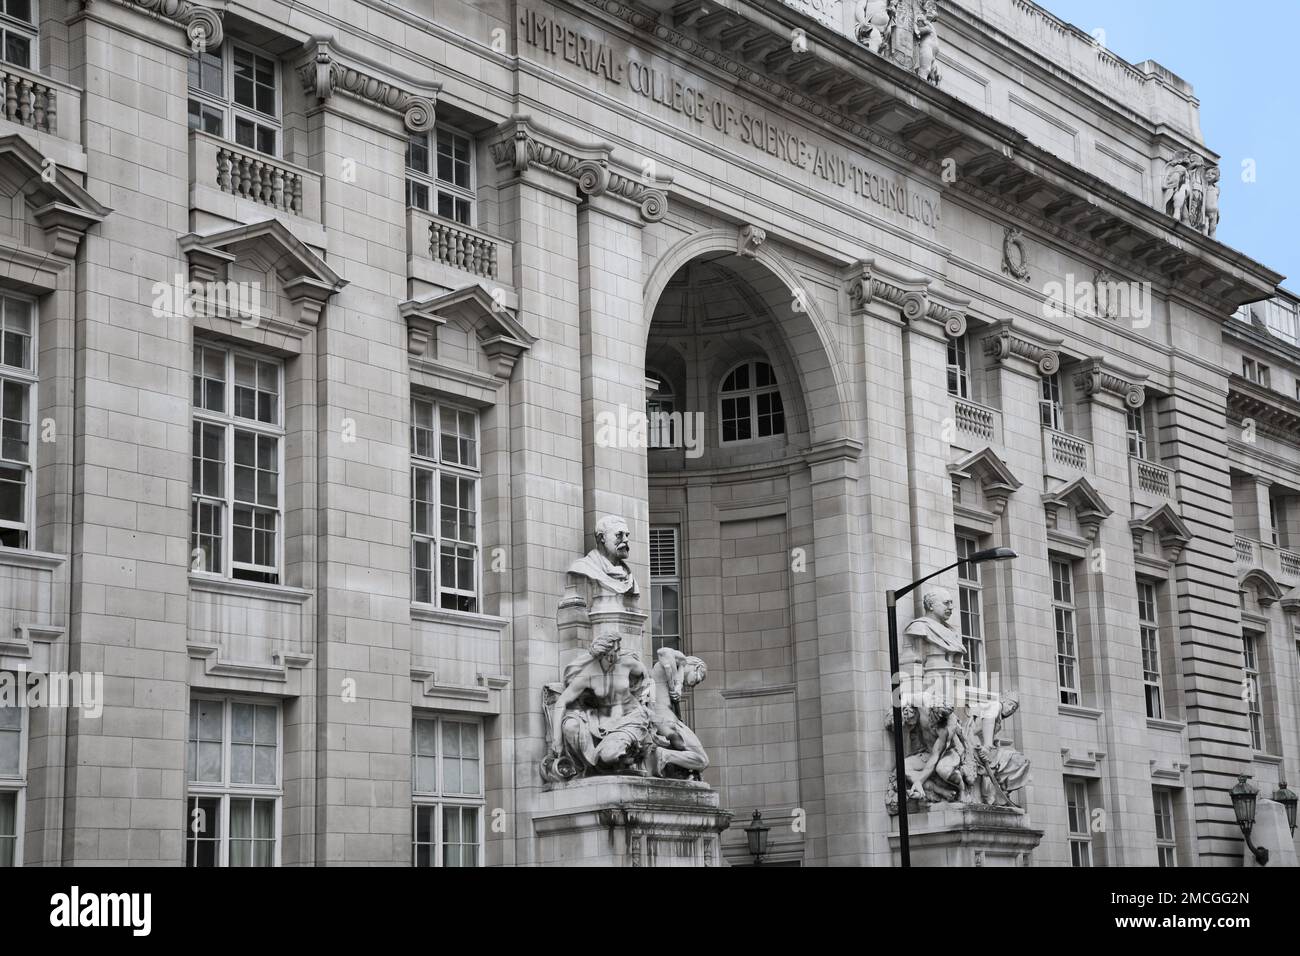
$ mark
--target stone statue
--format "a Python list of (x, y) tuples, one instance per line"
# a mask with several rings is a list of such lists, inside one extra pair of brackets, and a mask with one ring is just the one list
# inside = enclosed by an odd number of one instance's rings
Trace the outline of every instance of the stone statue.
[(1219, 205), (1220, 188), (1218, 184), (1220, 177), (1220, 170), (1216, 165), (1207, 169), (1205, 175), (1204, 226), (1204, 234), (1211, 239), (1215, 237), (1220, 216)]
[(1184, 164), (1171, 160), (1166, 168), (1162, 185), (1162, 207), (1167, 214), (1179, 221), (1183, 219), (1187, 195), (1187, 169)]
[(622, 650), (618, 633), (611, 632), (596, 636), (589, 651), (581, 654), (565, 668), (561, 686), (550, 685), (544, 690), (550, 750), (542, 765), (543, 778), (550, 780), (568, 779), (591, 771), (608, 773), (637, 772), (655, 742), (647, 670), (634, 652)]
[(913, 27), (916, 44), (914, 59), (914, 72), (932, 85), (938, 86), (941, 78), (938, 62), (939, 41), (935, 27), (938, 17), (937, 5), (934, 0), (926, 0), (922, 9), (916, 16)]
[(1188, 150), (1179, 150), (1168, 161), (1161, 183), (1162, 208), (1167, 215), (1209, 237), (1214, 238), (1219, 220), (1219, 167), (1207, 165), (1204, 158)]
[[(946, 702), (938, 702), (931, 706), (908, 704), (903, 705), (905, 769), (907, 798), (925, 803), (950, 802), (969, 802), (979, 778), (974, 752), (953, 705)], [(897, 812), (896, 782), (891, 774), (890, 788), (886, 800), (889, 811)], [(892, 712), (886, 727), (892, 731)]]
[(856, 39), (872, 53), (887, 57), (892, 56), (895, 46), (898, 0), (859, 0), (856, 9)]
[(556, 624), (562, 635), (580, 636), (591, 645), (564, 668), (561, 682), (543, 687), (543, 705), (547, 728), (548, 751), (541, 764), (542, 777), (551, 783), (591, 774), (633, 774), (696, 779), (710, 764), (698, 736), (682, 721), (679, 703), (684, 691), (703, 682), (708, 671), (703, 661), (667, 647), (659, 650), (651, 673), (635, 652), (622, 647), (625, 634), (639, 641), (645, 616), (639, 609), (639, 589), (627, 563), (631, 537), (624, 519), (607, 515), (598, 521), (595, 532), (597, 547), (569, 566), (567, 591), (561, 602)]
[(657, 660), (652, 672), (654, 691), (654, 725), (659, 744), (651, 754), (651, 770), (656, 776), (700, 778), (700, 772), (709, 766), (708, 758), (698, 737), (682, 720), (680, 701), (684, 689), (696, 686), (707, 677), (707, 666), (701, 658), (687, 656), (672, 648), (662, 647), (656, 654)]
[(960, 667), (963, 663), (965, 648), (960, 634), (947, 625), (954, 611), (954, 600), (951, 592), (941, 586), (926, 590), (923, 596), (924, 616), (913, 621), (905, 630), (905, 635), (913, 639), (913, 648), (916, 659), (925, 659), (928, 671), (933, 660), (940, 656), (947, 664)]
[(1010, 795), (1024, 786), (1028, 779), (1029, 761), (1023, 754), (1013, 748), (1008, 740), (999, 739), (998, 734), (1004, 721), (1015, 714), (1020, 704), (1014, 696), (1005, 696), (980, 709), (971, 719), (971, 728), (968, 734), (974, 745), (975, 753), (980, 770), (981, 798), (984, 803), (1016, 806)]
[(597, 547), (572, 563), (568, 570), (568, 593), (561, 605), (570, 603), (570, 598), (579, 596), (589, 610), (598, 598), (613, 599), (622, 606), (636, 607), (639, 597), (639, 587), (627, 563), (627, 558), (630, 552), (630, 532), (626, 521), (622, 517), (604, 516), (596, 523), (595, 536)]

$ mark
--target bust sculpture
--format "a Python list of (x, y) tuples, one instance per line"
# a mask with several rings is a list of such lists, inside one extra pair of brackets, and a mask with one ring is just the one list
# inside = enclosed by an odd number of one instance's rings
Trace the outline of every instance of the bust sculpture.
[(924, 615), (910, 623), (904, 633), (912, 639), (916, 656), (929, 662), (941, 657), (945, 663), (956, 666), (962, 666), (965, 650), (961, 635), (947, 625), (955, 608), (952, 594), (946, 588), (936, 587), (926, 591), (923, 596)]
[(639, 588), (627, 562), (630, 551), (630, 531), (626, 521), (618, 516), (604, 516), (597, 522), (595, 530), (596, 547), (570, 565), (568, 572), (568, 592), (564, 604), (572, 597), (579, 596), (588, 610), (599, 598), (612, 599), (627, 607), (635, 606), (639, 598)]

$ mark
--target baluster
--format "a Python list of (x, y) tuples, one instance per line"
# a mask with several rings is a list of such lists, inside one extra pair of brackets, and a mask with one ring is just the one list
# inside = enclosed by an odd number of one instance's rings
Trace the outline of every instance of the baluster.
[(488, 277), (495, 279), (497, 276), (498, 265), (497, 256), (497, 245), (494, 243), (488, 243), (489, 254)]
[(273, 206), (277, 209), (284, 209), (284, 172), (277, 165), (272, 172), (272, 200)]
[(47, 89), (46, 122), (46, 131), (52, 134), (57, 134), (57, 116), (56, 103), (57, 95), (55, 90), (51, 89)]
[(471, 237), (471, 256), (470, 271), (477, 275), (482, 275), (482, 240), (478, 237)]
[(252, 162), (247, 156), (239, 155), (240, 177), (240, 181), (238, 195), (242, 198), (249, 198), (251, 195), (252, 179)]
[(468, 237), (465, 233), (457, 230), (456, 235), (456, 244), (455, 265), (459, 268), (464, 269), (467, 263), (468, 257), (467, 245), (466, 241)]
[(18, 111), (17, 88), (18, 78), (13, 74), (6, 74), (5, 79), (5, 118), (11, 121), (15, 120)]
[(19, 122), (26, 127), (31, 125), (31, 101), (32, 84), (30, 80), (23, 78), (20, 83), (19, 90), (19, 105), (20, 117)]
[(38, 130), (43, 131), (47, 128), (45, 124), (46, 118), (45, 100), (48, 88), (40, 83), (34, 86), (34, 127)]
[(444, 264), (448, 262), (448, 239), (445, 227), (441, 224), (435, 222), (434, 227), (436, 230), (437, 238), (435, 256), (435, 260)]
[(303, 179), (300, 174), (294, 173), (292, 180), (292, 190), (291, 211), (298, 215), (303, 215)]
[(224, 148), (219, 148), (217, 154), (217, 182), (221, 191), (228, 193), (235, 192), (232, 185), (231, 170), (232, 164), (230, 151)]

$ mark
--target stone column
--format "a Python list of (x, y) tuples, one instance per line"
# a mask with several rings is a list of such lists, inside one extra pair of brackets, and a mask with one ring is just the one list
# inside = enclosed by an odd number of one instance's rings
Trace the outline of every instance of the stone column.
[[(1057, 655), (1050, 598), (1052, 594), (1044, 509), (1041, 499), (1043, 488), (1042, 430), (1038, 414), (1041, 375), (1059, 368), (1058, 341), (1004, 321), (980, 338), (987, 361), (990, 404), (1002, 411), (1004, 462), (1024, 485), (1009, 497), (991, 545), (1012, 547), (1018, 558), (985, 566), (986, 590), (993, 604), (986, 616), (986, 627), (997, 632), (1000, 661), (990, 661), (990, 670), (999, 667), (1001, 688), (1018, 692), (1021, 708), (1009, 727), (1018, 747), (1031, 761), (1032, 781), (1019, 796), (1032, 824), (1047, 834), (1035, 855), (1037, 865), (1068, 865), (1065, 801), (1062, 794)], [(1042, 600), (1025, 601), (1024, 595), (1042, 595)]]
[(1101, 809), (1105, 811), (1101, 836), (1107, 866), (1155, 866), (1154, 819), (1136, 581), (1132, 534), (1125, 518), (1131, 514), (1126, 409), (1139, 408), (1146, 398), (1141, 384), (1121, 376), (1100, 360), (1092, 360), (1074, 375), (1075, 392), (1088, 400), (1086, 435), (1093, 445), (1093, 472), (1089, 479), (1114, 513), (1096, 525), (1092, 556), (1085, 565), (1096, 708), (1103, 710), (1104, 751)]
[[(644, 426), (629, 431), (627, 425), (642, 421), (645, 411), (645, 330), (642, 299), (642, 222), (636, 207), (602, 191), (585, 196), (577, 212), (582, 435), (584, 542), (591, 542), (596, 523), (604, 514), (624, 517), (631, 531), (632, 551), (628, 564), (643, 587), (642, 608), (648, 610), (649, 535), (647, 469)], [(639, 651), (648, 661), (649, 637)]]
[[(69, 81), (83, 89), (82, 114), (90, 193), (115, 211), (83, 241), (76, 268), (76, 397), (72, 423), (78, 507), (71, 530), (72, 570), (68, 667), (76, 671), (103, 672), (105, 704), (101, 718), (91, 719), (75, 709), (68, 714), (66, 794), (62, 863), (180, 865), (183, 861), (186, 778), (189, 458), (189, 378), (191, 322), (152, 308), (151, 285), (186, 273), (174, 225), (186, 223), (188, 212), (188, 133), (184, 121), (188, 44), (183, 29), (128, 6), (96, 7), (78, 14), (69, 29)], [(109, 145), (137, 141), (146, 129), (149, 143), (139, 163), (124, 162)]]
[(513, 142), (508, 137), (495, 146), (502, 233), (515, 246), (513, 283), (520, 295), (519, 321), (538, 339), (514, 368), (509, 387), (511, 438), (511, 572), (513, 599), (510, 614), (512, 618), (513, 781), (516, 811), (511, 830), (515, 840), (515, 862), (521, 865), (537, 863), (531, 815), (540, 795), (539, 766), (547, 747), (542, 701), (543, 685), (561, 679), (561, 648), (554, 623), (569, 563), (590, 548), (583, 531), (582, 433), (577, 216), (578, 197), (572, 180), (533, 165), (512, 166)]

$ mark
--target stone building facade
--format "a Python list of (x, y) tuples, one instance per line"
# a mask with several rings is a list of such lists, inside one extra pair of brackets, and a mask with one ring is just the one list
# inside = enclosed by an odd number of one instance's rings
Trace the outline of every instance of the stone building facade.
[[(641, 652), (665, 642), (705, 659), (710, 673), (688, 704), (724, 806), (772, 825), (772, 863), (889, 865), (886, 592), (982, 546), (1011, 546), (1019, 558), (944, 581), (957, 594), (974, 675), (1020, 698), (1010, 731), (1034, 767), (1021, 801), (1044, 836), (1035, 865), (1237, 865), (1243, 851), (1227, 791), (1244, 772), (1265, 792), (1300, 776), (1300, 667), (1294, 630), (1300, 582), (1300, 346), (1281, 276), (1213, 239), (1215, 155), (1202, 140), (1192, 86), (1156, 63), (1128, 64), (1028, 0), (901, 1), (888, 21), (879, 4), (813, 0), (520, 0), (516, 2), (83, 0), (11, 0), (3, 6), (3, 419), (0, 671), (103, 675), (102, 708), (0, 708), (0, 863), (545, 865), (530, 816), (542, 803), (543, 691), (569, 652), (555, 623), (565, 570), (604, 513), (627, 517), (650, 623)], [(723, 834), (723, 859), (749, 861), (739, 825)], [(675, 415), (638, 429), (646, 409)]]

